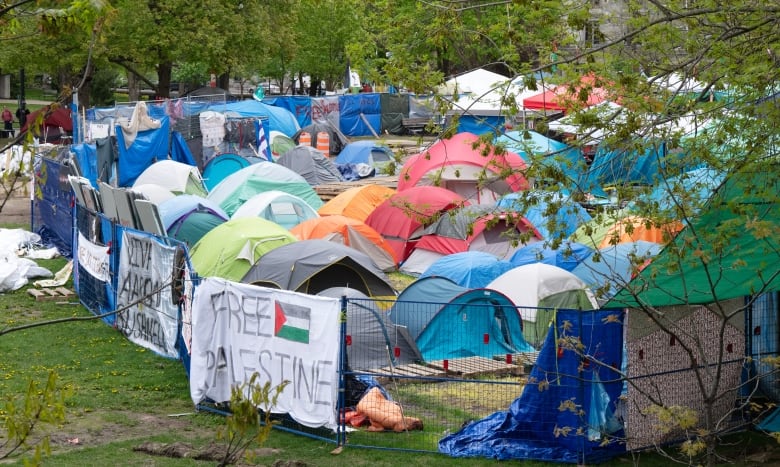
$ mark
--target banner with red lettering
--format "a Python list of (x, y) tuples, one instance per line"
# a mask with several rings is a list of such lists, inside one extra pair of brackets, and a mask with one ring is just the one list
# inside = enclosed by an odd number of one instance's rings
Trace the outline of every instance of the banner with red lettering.
[(173, 302), (171, 284), (175, 254), (175, 248), (163, 244), (155, 237), (140, 233), (136, 234), (126, 231), (123, 233), (118, 276), (117, 310), (128, 307), (117, 314), (115, 325), (130, 341), (168, 357), (178, 358), (178, 352), (175, 347), (178, 324), (178, 305)]
[(340, 299), (316, 296), (237, 283), (218, 278), (206, 278), (196, 287), (192, 307), (192, 350), (190, 368), (190, 387), (192, 400), (197, 404), (206, 399), (218, 402), (229, 402), (232, 387), (247, 382), (254, 373), (259, 374), (258, 383), (263, 386), (267, 381), (275, 388), (285, 381), (289, 382), (270, 411), (289, 415), (304, 426), (336, 428), (337, 422), (339, 328)]

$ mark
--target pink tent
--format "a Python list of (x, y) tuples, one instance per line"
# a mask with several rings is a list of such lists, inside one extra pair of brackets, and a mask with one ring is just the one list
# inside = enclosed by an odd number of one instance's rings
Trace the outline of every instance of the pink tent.
[(512, 153), (496, 154), (492, 148), (487, 148), (483, 145), (477, 145), (479, 138), (471, 133), (463, 132), (455, 135), (451, 138), (438, 140), (426, 150), (409, 158), (402, 167), (399, 175), (398, 188), (399, 192), (415, 186), (433, 185), (441, 187), (457, 193), (474, 204), (492, 204), (503, 195), (526, 189), (530, 186), (520, 171), (526, 168), (521, 156)]

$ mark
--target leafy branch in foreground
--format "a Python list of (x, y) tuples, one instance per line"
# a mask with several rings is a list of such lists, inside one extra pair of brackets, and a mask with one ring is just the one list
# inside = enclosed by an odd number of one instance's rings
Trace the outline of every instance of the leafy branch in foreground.
[(41, 465), (43, 456), (50, 454), (49, 439), (49, 434), (44, 434), (39, 437), (34, 433), (36, 427), (41, 424), (55, 425), (63, 422), (65, 418), (65, 405), (64, 400), (67, 395), (57, 384), (57, 376), (56, 372), (50, 372), (45, 385), (41, 387), (34, 381), (30, 381), (27, 391), (21, 399), (15, 395), (8, 395), (0, 408), (0, 415), (2, 422), (3, 440), (0, 444), (0, 459), (5, 459), (32, 451), (32, 459), (25, 459), (25, 465)]
[(262, 445), (268, 438), (273, 427), (271, 408), (276, 405), (279, 396), (290, 381), (285, 381), (273, 388), (270, 381), (262, 385), (258, 381), (259, 374), (255, 372), (248, 381), (240, 385), (234, 385), (231, 391), (230, 409), (232, 413), (226, 420), (226, 426), (218, 431), (217, 438), (226, 442), (226, 448), (224, 457), (218, 465), (223, 466), (234, 464), (243, 456), (251, 457), (251, 453), (246, 450), (253, 444)]

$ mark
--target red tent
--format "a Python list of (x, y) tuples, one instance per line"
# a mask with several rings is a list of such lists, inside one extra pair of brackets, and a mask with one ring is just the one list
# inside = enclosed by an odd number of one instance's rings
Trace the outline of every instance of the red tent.
[[(560, 85), (550, 90), (534, 95), (523, 100), (523, 107), (527, 109), (538, 110), (567, 111), (575, 107), (590, 107), (607, 99), (607, 90), (602, 87), (592, 87), (589, 91), (586, 102), (581, 101), (579, 94), (582, 88), (578, 87), (572, 90), (568, 85)], [(587, 86), (593, 86), (597, 80), (591, 75), (586, 75), (580, 81)]]
[(72, 135), (73, 129), (73, 124), (70, 111), (64, 107), (57, 107), (54, 111), (49, 111), (50, 107), (46, 106), (27, 115), (27, 119), (22, 131), (26, 131), (28, 127), (34, 123), (41, 113), (48, 114), (43, 122), (43, 127), (39, 130), (35, 130), (35, 136), (39, 138), (44, 142), (56, 144), (61, 142), (63, 136)]
[(421, 186), (410, 188), (402, 192), (397, 192), (376, 207), (372, 213), (366, 219), (365, 223), (382, 235), (386, 241), (395, 252), (395, 256), (398, 261), (403, 261), (412, 249), (416, 240), (412, 238), (420, 234), (423, 227), (434, 221), (436, 215), (468, 203), (458, 194), (443, 188), (432, 186)]
[(496, 154), (491, 147), (489, 151), (482, 145), (474, 146), (479, 138), (471, 133), (463, 132), (455, 135), (451, 138), (438, 140), (426, 150), (409, 158), (404, 164), (399, 174), (398, 191), (403, 191), (414, 186), (434, 185), (448, 189), (477, 204), (492, 204), (503, 195), (528, 188), (529, 184), (520, 171), (526, 168), (523, 159), (515, 153)]

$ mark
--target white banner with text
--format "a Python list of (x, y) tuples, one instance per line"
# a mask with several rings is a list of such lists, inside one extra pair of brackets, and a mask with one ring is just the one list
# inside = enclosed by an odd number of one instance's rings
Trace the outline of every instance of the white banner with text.
[(115, 325), (130, 341), (168, 357), (177, 358), (179, 353), (175, 347), (178, 324), (178, 307), (172, 300), (170, 283), (172, 278), (175, 253), (175, 248), (162, 244), (155, 237), (124, 231), (120, 256), (117, 302), (115, 306), (119, 309), (138, 302), (117, 314)]
[(103, 282), (107, 282), (110, 280), (109, 269), (109, 247), (98, 245), (90, 241), (79, 231), (78, 235), (77, 256), (78, 264), (82, 266), (86, 272), (95, 278)]
[(206, 278), (196, 287), (192, 307), (192, 347), (190, 371), (190, 388), (193, 401), (197, 404), (207, 399), (216, 402), (230, 401), (232, 387), (248, 381), (253, 373), (258, 373), (260, 386), (270, 381), (272, 387), (288, 382), (271, 412), (288, 414), (296, 421), (306, 426), (335, 428), (337, 424), (339, 330), (340, 300), (237, 283), (218, 278)]

